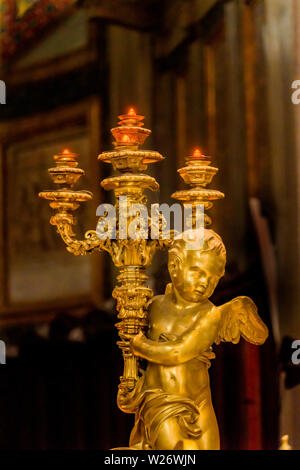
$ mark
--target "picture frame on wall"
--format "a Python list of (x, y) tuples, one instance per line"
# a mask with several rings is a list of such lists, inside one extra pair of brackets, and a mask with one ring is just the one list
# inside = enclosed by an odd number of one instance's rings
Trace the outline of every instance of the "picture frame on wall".
[(103, 266), (102, 255), (75, 257), (69, 253), (56, 231), (48, 225), (53, 210), (38, 198), (38, 192), (54, 186), (47, 172), (48, 168), (54, 166), (53, 156), (67, 148), (79, 155), (79, 165), (86, 173), (78, 185), (78, 189), (92, 189), (94, 196), (93, 203), (84, 204), (77, 210), (78, 224), (74, 229), (78, 238), (83, 238), (85, 231), (96, 228), (96, 208), (100, 200), (100, 166), (97, 161), (100, 145), (100, 103), (98, 98), (89, 98), (77, 104), (63, 107), (44, 114), (23, 118), (13, 125), (9, 121), (0, 123), (1, 147), (0, 155), (2, 170), (0, 214), (1, 212), (1, 250), (0, 323), (5, 324), (23, 319), (32, 321), (51, 316), (59, 309), (99, 305), (102, 299), (101, 281)]

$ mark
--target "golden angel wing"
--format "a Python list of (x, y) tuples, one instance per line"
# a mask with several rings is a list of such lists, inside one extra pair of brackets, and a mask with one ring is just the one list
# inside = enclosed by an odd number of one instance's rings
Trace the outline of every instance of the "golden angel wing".
[(241, 336), (247, 341), (255, 345), (263, 344), (268, 336), (268, 330), (266, 326), (259, 316), (257, 310), (257, 308), (253, 301), (248, 297), (241, 296), (217, 308), (221, 309), (221, 315), (220, 328), (215, 343), (218, 344), (223, 341), (230, 342), (235, 344), (239, 342)]

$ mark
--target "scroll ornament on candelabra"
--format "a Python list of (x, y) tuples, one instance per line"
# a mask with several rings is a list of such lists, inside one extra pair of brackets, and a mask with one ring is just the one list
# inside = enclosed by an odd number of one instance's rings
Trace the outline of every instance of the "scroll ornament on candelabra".
[[(259, 317), (254, 303), (247, 297), (239, 297), (217, 308), (209, 299), (225, 271), (226, 251), (221, 237), (207, 227), (211, 224), (211, 219), (205, 212), (212, 207), (213, 201), (225, 197), (220, 191), (206, 188), (219, 169), (210, 165), (210, 158), (203, 155), (198, 148), (186, 160), (186, 165), (177, 171), (190, 188), (176, 192), (171, 196), (190, 208), (187, 228), (181, 233), (170, 232), (168, 239), (164, 235), (165, 221), (162, 215), (158, 218), (146, 216), (143, 223), (136, 211), (137, 207), (143, 208), (147, 202), (144, 190), (158, 191), (159, 186), (154, 178), (144, 173), (149, 163), (160, 162), (163, 158), (158, 152), (139, 149), (151, 131), (143, 127), (143, 118), (130, 109), (128, 113), (119, 117), (119, 125), (111, 130), (114, 138), (114, 150), (99, 154), (99, 160), (112, 164), (114, 175), (100, 182), (104, 190), (114, 190), (116, 201), (114, 208), (116, 216), (115, 230), (111, 228), (106, 212), (101, 213), (98, 226), (106, 229), (106, 236), (100, 236), (98, 229), (86, 232), (84, 240), (77, 240), (73, 230), (76, 220), (73, 214), (81, 202), (88, 201), (92, 196), (88, 191), (76, 191), (72, 188), (84, 171), (78, 168), (77, 155), (67, 151), (54, 157), (57, 166), (48, 170), (54, 182), (60, 186), (57, 191), (42, 191), (39, 196), (50, 201), (50, 206), (57, 211), (50, 219), (51, 224), (56, 226), (69, 251), (75, 255), (91, 253), (95, 250), (107, 251), (120, 272), (113, 296), (117, 299), (119, 343), (124, 359), (124, 372), (118, 389), (118, 407), (125, 412), (135, 414), (135, 424), (130, 437), (130, 449), (219, 449), (219, 432), (211, 400), (209, 378), (207, 370), (214, 355), (211, 345), (226, 341), (237, 343), (241, 337), (254, 344), (262, 344), (268, 335), (267, 328)], [(146, 268), (150, 266), (155, 250), (169, 247), (169, 258), (168, 265), (171, 281), (166, 287), (165, 295), (153, 297), (153, 291), (147, 284)], [(189, 244), (195, 237), (199, 242), (197, 220), (199, 207), (205, 207), (203, 235), (200, 245), (192, 249)], [(139, 370), (140, 358), (146, 360), (146, 369)], [(128, 236), (133, 223), (136, 235)], [(124, 211), (127, 217), (124, 225)], [(126, 207), (122, 204), (126, 197)]]

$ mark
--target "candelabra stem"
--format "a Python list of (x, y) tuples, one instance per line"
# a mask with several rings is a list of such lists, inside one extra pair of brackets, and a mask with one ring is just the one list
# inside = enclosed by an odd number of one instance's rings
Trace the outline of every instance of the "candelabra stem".
[(116, 325), (118, 329), (121, 340), (118, 344), (122, 351), (124, 362), (124, 373), (121, 379), (120, 387), (124, 390), (129, 391), (133, 388), (138, 378), (138, 359), (133, 355), (129, 345), (128, 337), (132, 337), (141, 331), (145, 331), (147, 324), (147, 307), (149, 302), (153, 295), (152, 289), (146, 286), (147, 278), (145, 271), (145, 267), (141, 266), (125, 266), (120, 269), (120, 274), (118, 277), (119, 285), (114, 288), (113, 297), (117, 299), (117, 303), (118, 317), (121, 321)]

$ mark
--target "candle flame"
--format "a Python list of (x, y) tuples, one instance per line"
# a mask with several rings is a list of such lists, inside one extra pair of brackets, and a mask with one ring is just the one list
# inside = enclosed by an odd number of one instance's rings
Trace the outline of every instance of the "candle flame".
[(130, 142), (130, 140), (129, 136), (125, 134), (125, 135), (122, 136), (122, 142)]
[(132, 116), (136, 116), (136, 112), (134, 108), (132, 107), (131, 107), (128, 112), (128, 115)]
[(69, 149), (65, 148), (67, 149), (64, 149), (62, 153), (65, 155), (67, 155), (71, 153)]
[(196, 158), (200, 158), (202, 155), (202, 153), (200, 149), (199, 148), (195, 148), (193, 152), (193, 157)]

